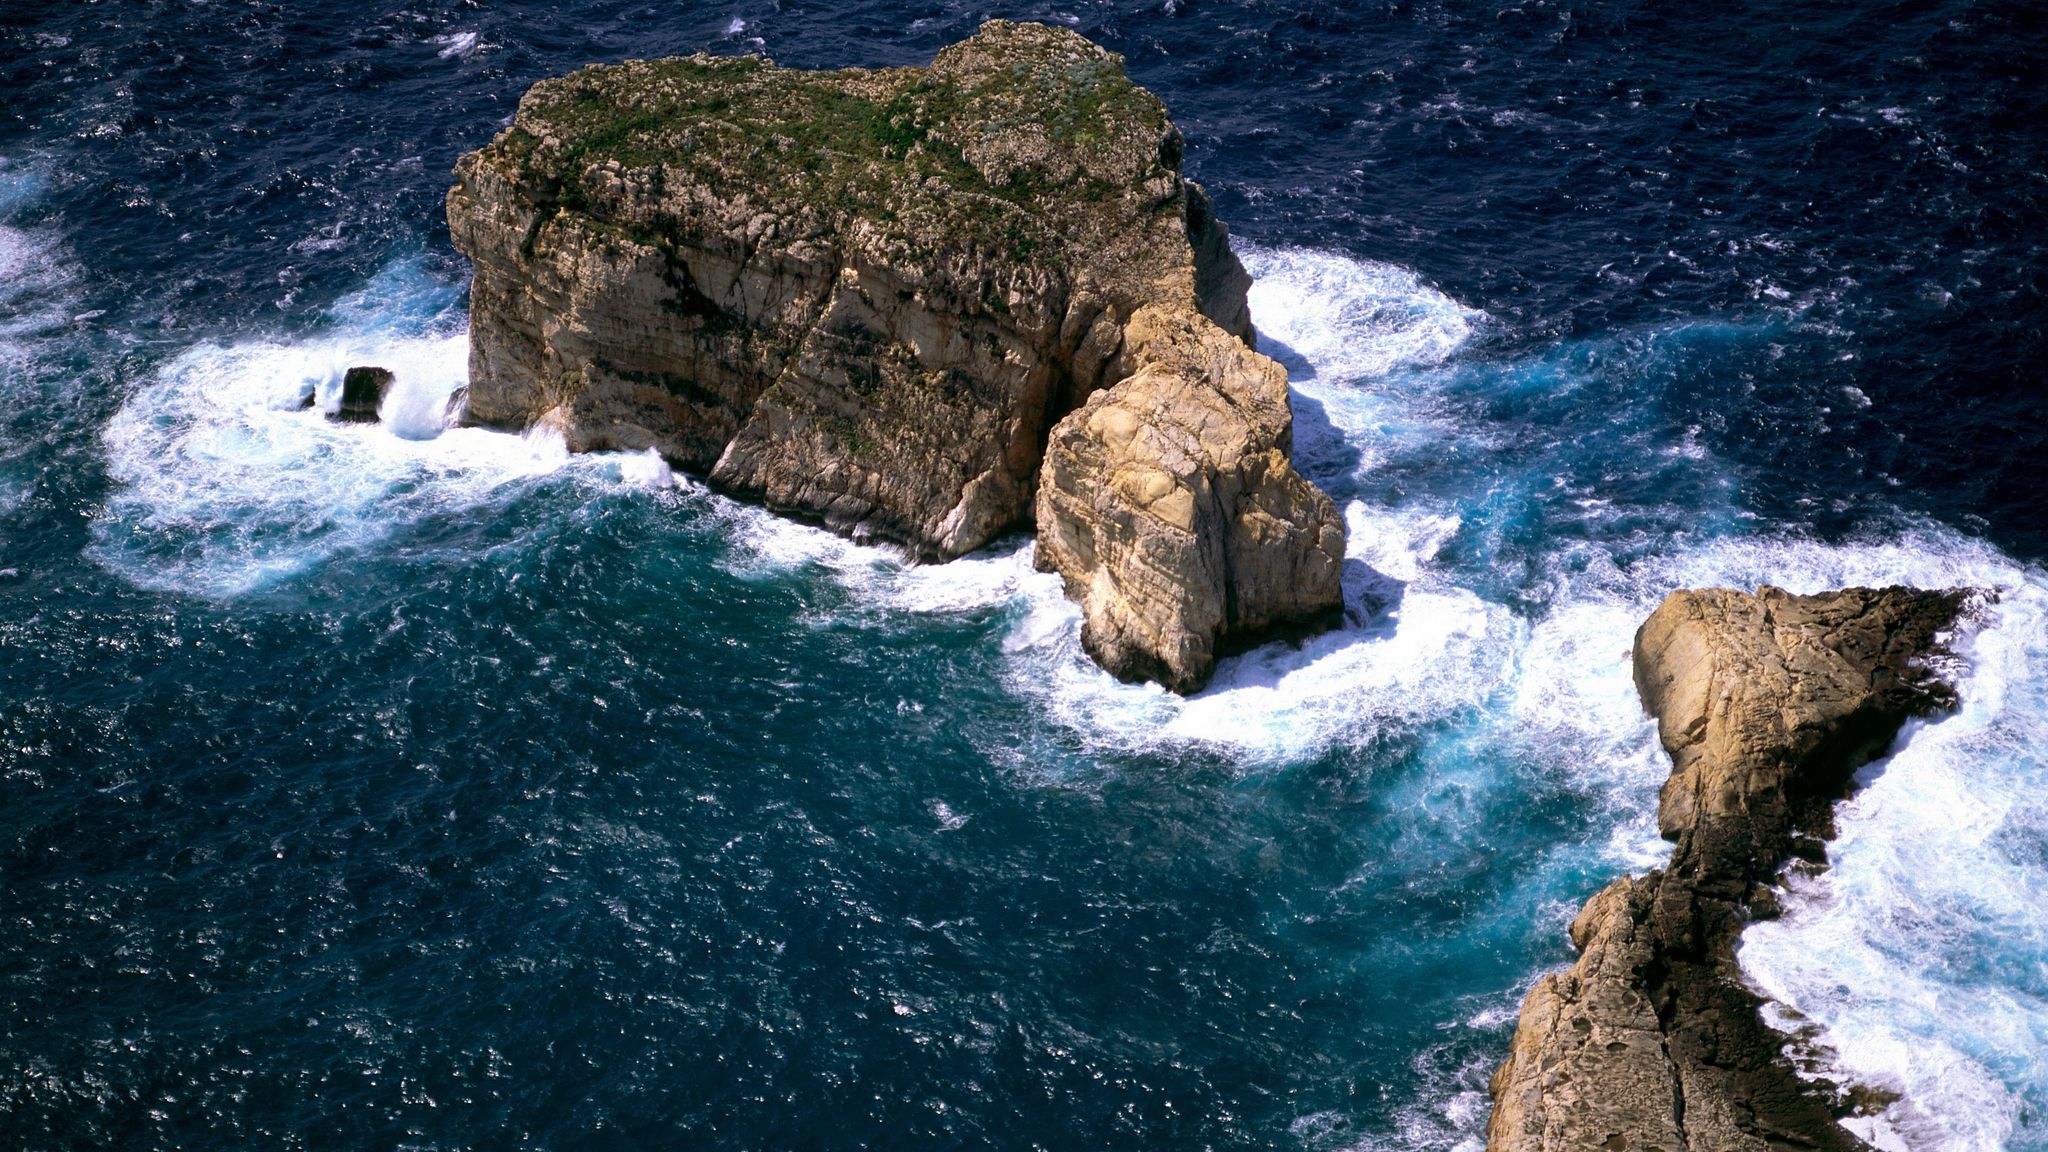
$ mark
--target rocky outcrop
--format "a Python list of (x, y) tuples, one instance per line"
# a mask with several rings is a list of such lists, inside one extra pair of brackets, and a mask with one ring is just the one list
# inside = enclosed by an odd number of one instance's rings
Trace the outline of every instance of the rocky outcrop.
[(1620, 878), (1589, 901), (1569, 929), (1581, 957), (1570, 970), (1542, 977), (1523, 1005), (1510, 1057), (1494, 1076), (1489, 1152), (1563, 1152), (1567, 1150), (1748, 1150), (1863, 1147), (1835, 1121), (1840, 1104), (1797, 1076), (1783, 1054), (1784, 1038), (1761, 1022), (1758, 998), (1741, 983), (1733, 951), (1743, 925), (1775, 907), (1768, 885), (1788, 855), (1821, 862), (1832, 802), (1845, 793), (1856, 768), (1883, 753), (1907, 718), (1953, 707), (1953, 691), (1922, 663), (1961, 610), (1966, 594), (1892, 587), (1797, 596), (1766, 586), (1753, 596), (1725, 589), (1674, 592), (1638, 630), (1634, 651), (1636, 684), (1674, 766), (1660, 795), (1659, 828), (1676, 842), (1669, 867), (1640, 879)]
[[(695, 57), (589, 68), (535, 85), (504, 134), (460, 161), (447, 205), (454, 242), (473, 261), (469, 419), (510, 429), (557, 422), (575, 450), (651, 448), (723, 489), (859, 537), (894, 541), (925, 560), (954, 558), (1034, 519), (1051, 545), (1038, 553), (1085, 603), (1091, 648), (1114, 670), (1191, 689), (1206, 680), (1215, 652), (1269, 630), (1311, 625), (1336, 610), (1343, 527), (1330, 500), (1291, 470), (1285, 373), (1251, 349), (1245, 274), (1199, 188), (1181, 178), (1181, 140), (1158, 101), (1124, 77), (1120, 58), (1063, 29), (993, 21), (922, 68), (799, 72), (752, 58)], [(1038, 499), (1049, 441), (1060, 491)]]
[(374, 366), (348, 367), (343, 377), (338, 409), (328, 417), (332, 421), (348, 423), (378, 423), (380, 408), (384, 397), (395, 378), (391, 370)]
[(1135, 374), (1100, 392), (1056, 427), (1038, 496), (1038, 565), (1063, 574), (1070, 594), (1084, 607), (1083, 644), (1096, 661), (1123, 678), (1156, 680), (1180, 692), (1205, 684), (1216, 658), (1235, 637), (1266, 637), (1279, 630), (1316, 627), (1337, 613), (1344, 535), (1333, 506), (1289, 464), (1291, 421), (1284, 370), (1211, 324), (1180, 313), (1147, 308), (1126, 329), (1143, 341), (1144, 360)]

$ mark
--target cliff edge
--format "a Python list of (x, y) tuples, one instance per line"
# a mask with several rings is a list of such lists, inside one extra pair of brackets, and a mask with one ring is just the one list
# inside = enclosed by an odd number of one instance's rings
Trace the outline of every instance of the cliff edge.
[(1742, 927), (1774, 906), (1767, 886), (1788, 854), (1820, 861), (1832, 803), (1847, 791), (1856, 768), (1885, 752), (1907, 718), (1953, 708), (1954, 692), (1922, 664), (1965, 604), (1964, 592), (1853, 588), (1809, 597), (1764, 586), (1754, 596), (1725, 589), (1675, 592), (1641, 625), (1634, 644), (1635, 682), (1674, 767), (1660, 794), (1659, 830), (1676, 843), (1668, 867), (1639, 879), (1621, 878), (1589, 900), (1569, 929), (1581, 957), (1570, 970), (1543, 976), (1524, 1001), (1510, 1056), (1494, 1077), (1488, 1152), (1858, 1149), (1865, 1147), (1836, 1122), (1835, 1103), (1797, 1076), (1783, 1054), (1785, 1038), (1761, 1022), (1758, 998), (1743, 985), (1733, 952)]
[(1293, 470), (1285, 370), (1252, 349), (1245, 274), (1200, 188), (1181, 177), (1181, 138), (1158, 100), (1128, 80), (1119, 57), (1064, 29), (994, 20), (923, 68), (803, 72), (752, 58), (693, 57), (592, 67), (533, 86), (506, 132), (459, 162), (447, 209), (455, 245), (473, 261), (469, 419), (502, 428), (557, 424), (574, 450), (651, 448), (722, 489), (857, 537), (894, 541), (924, 560), (948, 560), (1035, 521), (1040, 566), (1058, 571), (1084, 609), (1087, 650), (1114, 673), (1192, 691), (1207, 681), (1217, 653), (1274, 631), (1315, 626), (1337, 614), (1344, 527), (1331, 500)]

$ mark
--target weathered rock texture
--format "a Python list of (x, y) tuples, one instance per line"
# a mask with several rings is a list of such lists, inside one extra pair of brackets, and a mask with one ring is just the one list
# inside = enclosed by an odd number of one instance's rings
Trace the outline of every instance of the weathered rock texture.
[(1799, 597), (1765, 586), (1754, 596), (1724, 589), (1674, 592), (1641, 627), (1635, 639), (1635, 681), (1674, 765), (1660, 796), (1660, 830), (1677, 844), (1666, 870), (1616, 881), (1587, 903), (1569, 930), (1581, 957), (1570, 970), (1543, 977), (1524, 1002), (1510, 1057), (1494, 1077), (1489, 1152), (1560, 1152), (1583, 1149), (1742, 1152), (1792, 1148), (1852, 1149), (1864, 1146), (1835, 1121), (1842, 1105), (1798, 1077), (1783, 1055), (1784, 1038), (1761, 1022), (1758, 998), (1740, 982), (1733, 949), (1745, 922), (1770, 913), (1769, 883), (1788, 854), (1820, 861), (1833, 801), (1845, 793), (1857, 767), (1884, 752), (1906, 718), (1952, 708), (1953, 691), (1920, 663), (1961, 609), (1966, 594), (1890, 587)]
[(1125, 327), (1144, 349), (1136, 373), (1095, 395), (1054, 429), (1038, 499), (1038, 564), (1063, 573), (1068, 590), (1084, 607), (1083, 644), (1099, 663), (1125, 678), (1155, 679), (1180, 692), (1199, 688), (1233, 640), (1318, 625), (1337, 611), (1344, 534), (1333, 505), (1294, 471), (1289, 461), (1291, 419), (1285, 370), (1196, 314), (1148, 306)]
[[(529, 90), (509, 130), (460, 162), (447, 205), (454, 242), (473, 262), (469, 418), (502, 427), (559, 422), (574, 449), (653, 449), (720, 487), (857, 536), (894, 540), (924, 559), (954, 558), (1031, 517), (1049, 437), (1058, 443), (1061, 492), (1035, 505), (1049, 547), (1038, 553), (1087, 604), (1089, 647), (1114, 671), (1192, 689), (1206, 679), (1215, 651), (1254, 630), (1306, 625), (1336, 610), (1343, 527), (1330, 500), (1291, 470), (1285, 373), (1248, 347), (1247, 278), (1200, 189), (1180, 176), (1181, 138), (1158, 101), (1124, 77), (1120, 58), (1065, 30), (994, 20), (923, 68), (799, 72), (752, 58), (686, 58), (588, 68)], [(1075, 411), (1100, 390), (1142, 429)]]

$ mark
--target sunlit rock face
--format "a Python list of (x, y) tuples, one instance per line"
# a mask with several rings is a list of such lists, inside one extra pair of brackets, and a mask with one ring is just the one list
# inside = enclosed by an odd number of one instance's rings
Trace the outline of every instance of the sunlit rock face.
[(1284, 370), (1252, 349), (1245, 274), (1200, 189), (1180, 176), (1181, 140), (1159, 101), (1127, 79), (1119, 57), (1064, 29), (994, 21), (923, 68), (800, 72), (753, 58), (694, 57), (589, 68), (535, 85), (504, 134), (460, 161), (447, 205), (454, 242), (473, 261), (469, 419), (498, 427), (560, 426), (573, 450), (652, 449), (724, 489), (857, 537), (894, 541), (923, 559), (948, 560), (1035, 521), (1041, 566), (1058, 571), (1085, 610), (1087, 649), (1114, 673), (1192, 691), (1207, 681), (1218, 653), (1278, 632), (1318, 627), (1337, 612), (1344, 528), (1332, 503), (1289, 463), (1292, 418)]

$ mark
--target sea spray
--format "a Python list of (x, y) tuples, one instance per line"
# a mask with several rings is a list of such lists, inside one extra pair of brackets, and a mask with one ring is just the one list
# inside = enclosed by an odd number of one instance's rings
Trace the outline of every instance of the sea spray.
[(2048, 819), (2037, 785), (2048, 764), (2048, 576), (2001, 561), (1982, 546), (1954, 540), (1956, 558), (1909, 575), (1990, 588), (1998, 599), (1979, 607), (1956, 641), (1958, 713), (1908, 727), (1889, 758), (1865, 769), (1858, 794), (1840, 806), (1825, 873), (1791, 873), (1784, 918), (1751, 927), (1739, 953), (1745, 972), (1778, 1005), (1766, 1017), (1799, 1039), (1793, 1049), (1832, 1079), (1897, 1095), (1899, 1100), (1850, 1124), (1878, 1147), (1985, 1152), (2040, 1138), (2044, 1121), (2022, 1102), (2048, 1089), (2038, 1056), (2048, 1044), (2048, 976), (2037, 959), (2048, 952)]
[[(1225, 722), (1162, 730), (1191, 706), (1090, 674), (1071, 605), (1016, 539), (960, 565), (921, 566), (781, 521), (633, 458), (574, 459), (546, 429), (487, 442), (554, 465), (496, 486), (423, 464), (374, 506), (381, 522), (343, 553), (315, 554), (250, 593), (186, 591), (246, 571), (231, 526), (287, 540), (301, 464), (147, 517), (156, 469), (110, 465), (104, 426), (192, 351), (359, 340), (336, 364), (380, 363), (385, 340), (459, 335), (467, 298), (443, 225), (449, 161), (504, 128), (523, 84), (591, 62), (751, 50), (806, 66), (919, 64), (981, 23), (972, 7), (774, 6), (635, 14), (572, 0), (547, 22), (509, 8), (159, 5), (144, 22), (56, 4), (3, 34), (12, 84), (0, 216), (64, 282), (12, 298), (0, 367), (0, 519), (0, 783), (5, 792), (0, 1068), (18, 1144), (208, 1148), (642, 1144), (707, 1147), (1131, 1145), (1329, 1152), (1477, 1152), (1519, 999), (1539, 972), (1570, 961), (1563, 925), (1589, 894), (1665, 851), (1651, 817), (1668, 762), (1634, 702), (1626, 654), (1634, 623), (1672, 586), (2033, 580), (2047, 545), (2039, 508), (2040, 85), (2026, 82), (2048, 26), (1982, 4), (1800, 11), (1670, 5), (1649, 22), (1580, 8), (1208, 3), (1061, 7), (1169, 103), (1199, 177), (1252, 260), (1264, 346), (1296, 371), (1295, 452), (1360, 530), (1341, 652), (1269, 647), (1239, 659), (1277, 673), (1243, 734)], [(1884, 768), (1869, 788), (1919, 779), (1910, 803), (1881, 806), (1913, 871), (1849, 884), (1879, 828), (1839, 840), (1830, 874), (1845, 979), (1794, 969), (1803, 1024), (1929, 1055), (1888, 1123), (1916, 1139), (2047, 1149), (2038, 1041), (2000, 1027), (2031, 1018), (2033, 869), (2041, 624), (2005, 615), (1964, 636), (1964, 711), (1913, 732), (1906, 757), (1995, 697), (2019, 749), (1941, 748), (1949, 779)], [(1483, 650), (1375, 669), (1433, 632)], [(169, 488), (209, 482), (156, 432)], [(362, 432), (416, 459), (448, 445)]]

